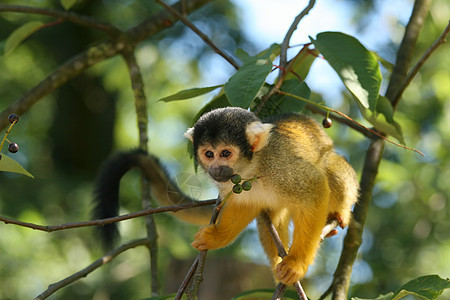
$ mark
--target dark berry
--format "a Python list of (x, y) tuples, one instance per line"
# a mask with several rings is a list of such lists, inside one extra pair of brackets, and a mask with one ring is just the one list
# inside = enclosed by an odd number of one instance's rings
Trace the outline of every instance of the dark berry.
[(322, 123), (323, 127), (326, 128), (330, 128), (332, 125), (332, 120), (329, 118), (325, 118)]
[(239, 174), (235, 174), (231, 176), (231, 182), (235, 184), (239, 184), (240, 183), (242, 179), (240, 175)]
[(243, 189), (241, 185), (240, 184), (236, 184), (232, 187), (234, 188), (232, 189), (234, 193), (239, 194), (243, 191)]
[(14, 113), (12, 114), (10, 114), (8, 118), (8, 119), (11, 124), (15, 122), (17, 123), (19, 119), (18, 115)]
[(244, 181), (242, 184), (242, 189), (245, 191), (249, 191), (252, 187), (252, 183), (249, 181)]
[(18, 152), (19, 148), (18, 144), (16, 143), (10, 143), (8, 147), (9, 152), (14, 153)]

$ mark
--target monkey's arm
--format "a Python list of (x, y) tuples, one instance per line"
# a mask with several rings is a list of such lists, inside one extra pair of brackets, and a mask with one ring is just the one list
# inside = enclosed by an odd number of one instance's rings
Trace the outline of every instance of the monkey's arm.
[(244, 228), (254, 219), (259, 215), (260, 210), (254, 206), (248, 205), (244, 205), (238, 201), (240, 199), (231, 199), (226, 199), (226, 201), (219, 216), (219, 222), (215, 225), (210, 225), (199, 230), (194, 239), (191, 245), (199, 250), (216, 249), (224, 247), (233, 241)]
[[(175, 183), (170, 180), (167, 174), (156, 158), (152, 156), (148, 156), (144, 151), (139, 150), (129, 151), (117, 155), (108, 160), (103, 166), (100, 171), (95, 184), (95, 192), (93, 218), (98, 219), (113, 217), (118, 215), (119, 207), (119, 190), (121, 178), (133, 167), (138, 167), (149, 180), (153, 196), (162, 205), (175, 205), (197, 201), (187, 196), (179, 190)], [(208, 224), (212, 211), (212, 207), (197, 207), (191, 209), (181, 210), (173, 215), (185, 221), (196, 224)], [(118, 235), (117, 225), (113, 223), (98, 228), (102, 242), (106, 248), (110, 248), (114, 240)]]

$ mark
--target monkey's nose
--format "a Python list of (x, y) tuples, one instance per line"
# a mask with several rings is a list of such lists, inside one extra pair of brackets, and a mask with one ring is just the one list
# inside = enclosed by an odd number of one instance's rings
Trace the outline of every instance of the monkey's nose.
[(218, 167), (212, 167), (209, 169), (209, 173), (212, 178), (216, 181), (220, 182), (224, 182), (230, 180), (231, 177), (234, 173), (232, 168), (227, 166), (220, 166)]

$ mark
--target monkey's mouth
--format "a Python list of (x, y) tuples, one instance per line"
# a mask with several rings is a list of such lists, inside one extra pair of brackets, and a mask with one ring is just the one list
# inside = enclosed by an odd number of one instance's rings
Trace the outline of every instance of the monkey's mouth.
[(220, 182), (225, 182), (229, 180), (230, 180), (231, 176), (234, 174), (233, 169), (227, 166), (220, 166), (218, 167), (213, 167), (209, 169), (209, 174), (215, 181)]

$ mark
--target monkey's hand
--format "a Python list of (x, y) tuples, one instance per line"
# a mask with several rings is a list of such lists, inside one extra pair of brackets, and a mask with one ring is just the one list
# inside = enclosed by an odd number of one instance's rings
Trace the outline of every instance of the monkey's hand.
[(275, 275), (276, 279), (280, 281), (286, 285), (292, 285), (303, 277), (308, 269), (308, 265), (291, 256), (287, 255), (289, 256), (284, 257), (282, 261), (275, 267)]
[(199, 230), (195, 236), (194, 240), (191, 244), (193, 247), (199, 250), (216, 249), (221, 248), (227, 245), (229, 241), (228, 241), (220, 234), (215, 225), (209, 225), (204, 227)]

